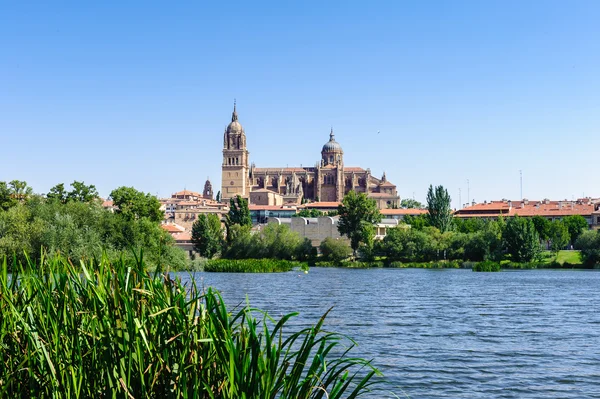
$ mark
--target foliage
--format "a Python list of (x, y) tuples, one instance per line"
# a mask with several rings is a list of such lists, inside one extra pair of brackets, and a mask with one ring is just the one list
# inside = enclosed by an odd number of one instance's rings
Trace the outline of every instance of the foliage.
[(531, 220), (540, 239), (545, 241), (550, 239), (551, 229), (551, 222), (547, 218), (537, 215), (535, 215)]
[(504, 230), (502, 238), (508, 254), (511, 255), (513, 261), (518, 262), (530, 262), (540, 256), (541, 252), (539, 237), (531, 219), (516, 216), (509, 219)]
[(357, 193), (353, 191), (349, 191), (343, 199), (338, 208), (339, 218), (338, 227), (338, 231), (349, 238), (351, 247), (355, 253), (361, 243), (368, 245), (372, 244), (374, 233), (374, 229), (373, 224), (380, 222), (382, 217), (374, 200), (367, 197), (365, 193)]
[(319, 246), (323, 260), (335, 262), (339, 262), (348, 258), (352, 254), (352, 250), (348, 244), (348, 243), (343, 240), (335, 239), (328, 237), (323, 240)]
[(54, 202), (58, 202), (63, 204), (67, 202), (68, 193), (67, 192), (64, 186), (64, 183), (60, 183), (52, 187), (48, 193), (47, 192), (46, 197), (49, 201)]
[(470, 234), (471, 233), (476, 233), (486, 229), (487, 226), (490, 222), (482, 218), (477, 217), (463, 218), (458, 217), (453, 219), (453, 223), (456, 231), (462, 233)]
[(430, 222), (428, 217), (425, 213), (420, 215), (415, 216), (411, 215), (408, 215), (404, 216), (402, 220), (405, 224), (409, 225), (414, 229), (421, 230), (425, 228), (426, 227), (431, 227)]
[(0, 397), (21, 397), (82, 398), (86, 397), (153, 398), (329, 398), (354, 397), (368, 390), (374, 383), (371, 378), (379, 372), (367, 361), (347, 356), (346, 339), (341, 335), (323, 330), (326, 314), (314, 325), (298, 331), (288, 330), (293, 313), (276, 320), (248, 305), (232, 312), (218, 293), (209, 288), (205, 295), (193, 284), (186, 286), (166, 275), (148, 275), (143, 261), (110, 263), (106, 260), (75, 263), (59, 257), (44, 260), (38, 265), (31, 262), (22, 265), (9, 277), (5, 261), (0, 264), (0, 343), (3, 355), (0, 359)]
[(297, 212), (296, 214), (292, 215), (292, 217), (307, 217), (314, 218), (319, 217), (324, 215), (325, 214), (321, 211), (317, 209), (311, 208), (313, 209), (303, 209)]
[(216, 214), (199, 214), (197, 219), (192, 226), (191, 240), (194, 246), (195, 251), (201, 256), (208, 258), (211, 258), (219, 252), (223, 244), (223, 232), (220, 219)]
[(566, 227), (568, 231), (570, 238), (570, 243), (574, 245), (580, 235), (585, 231), (589, 229), (589, 225), (584, 217), (580, 215), (571, 215), (562, 218), (562, 221)]
[(406, 209), (421, 209), (424, 207), (423, 206), (420, 202), (413, 199), (407, 198), (401, 200), (400, 207)]
[(430, 184), (427, 196), (427, 206), (428, 212), (427, 216), (430, 225), (439, 229), (442, 233), (452, 229), (452, 221), (451, 198), (446, 189), (442, 186), (436, 186), (435, 189)]
[(135, 220), (143, 218), (147, 218), (155, 223), (163, 220), (164, 214), (160, 209), (160, 203), (156, 197), (148, 193), (144, 193), (137, 190), (132, 187), (125, 187), (123, 186), (111, 191), (110, 196), (116, 208), (115, 212), (121, 215), (128, 220)]
[(570, 238), (568, 229), (562, 221), (554, 221), (549, 223), (545, 234), (546, 239), (550, 240), (550, 249), (555, 252), (558, 253), (560, 250), (565, 248), (569, 242), (569, 238)]
[(269, 258), (264, 258), (260, 259), (213, 259), (208, 261), (204, 266), (204, 272), (219, 272), (242, 273), (260, 273), (283, 272), (291, 271), (295, 268), (307, 269), (307, 264), (303, 262), (286, 260)]
[(389, 228), (386, 235), (383, 240), (383, 249), (389, 258), (405, 261), (420, 262), (424, 262), (436, 259), (438, 254), (439, 246), (432, 233), (440, 233), (434, 228), (426, 228), (430, 230), (418, 230), (410, 228), (404, 228), (400, 226), (393, 228)]
[(250, 213), (248, 205), (248, 200), (244, 198), (237, 194), (236, 198), (230, 198), (230, 208), (227, 217), (227, 225), (229, 226), (233, 225), (248, 226), (252, 225)]
[(575, 244), (576, 248), (581, 251), (581, 258), (584, 264), (591, 265), (600, 264), (600, 230), (595, 231), (591, 230), (582, 233), (577, 240)]
[(250, 226), (232, 225), (229, 230), (229, 235), (225, 246), (222, 253), (222, 258), (235, 259), (247, 259), (264, 258), (305, 260), (314, 256), (314, 251), (308, 240), (301, 238), (299, 234), (292, 231), (287, 225), (269, 224), (259, 232), (251, 235)]
[(8, 184), (10, 192), (13, 198), (19, 202), (23, 202), (33, 194), (32, 188), (28, 186), (25, 181), (15, 180), (11, 180)]
[(59, 200), (47, 199), (37, 195), (30, 195), (22, 202), (18, 202), (6, 211), (0, 211), (0, 258), (6, 256), (10, 259), (16, 257), (17, 261), (26, 261), (25, 253), (34, 260), (39, 260), (44, 252), (61, 254), (70, 259), (85, 259), (100, 258), (104, 254), (113, 260), (121, 256), (132, 258), (132, 249), (138, 250), (142, 249), (147, 253), (146, 260), (151, 267), (167, 267), (173, 270), (184, 269), (187, 263), (185, 253), (175, 246), (173, 238), (161, 228), (159, 223), (146, 217), (130, 220), (123, 215), (103, 209), (97, 201), (88, 202), (80, 202), (73, 200), (64, 203)]
[(0, 181), (0, 209), (5, 211), (17, 204), (17, 201), (14, 195), (13, 189), (5, 181)]
[(216, 195), (216, 202), (219, 202), (220, 204), (221, 200), (221, 191), (219, 190)]
[(90, 202), (95, 200), (99, 198), (99, 195), (94, 185), (85, 185), (84, 182), (75, 181), (71, 184), (72, 190), (67, 194), (67, 198), (69, 201), (84, 202)]
[(485, 261), (483, 262), (479, 262), (474, 265), (472, 269), (472, 271), (477, 272), (497, 272), (501, 271), (501, 267), (500, 263), (491, 261)]

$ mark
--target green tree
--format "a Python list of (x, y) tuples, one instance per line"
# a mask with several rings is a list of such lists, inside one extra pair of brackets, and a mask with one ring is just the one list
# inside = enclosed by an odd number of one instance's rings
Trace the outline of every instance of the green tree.
[(374, 236), (374, 224), (380, 222), (382, 217), (374, 200), (367, 197), (365, 193), (357, 193), (353, 191), (349, 191), (343, 199), (338, 208), (339, 219), (338, 226), (338, 231), (349, 238), (354, 257), (361, 243), (368, 245), (371, 244)]
[(9, 185), (13, 198), (18, 201), (22, 202), (26, 199), (33, 194), (32, 188), (28, 186), (25, 181), (15, 180), (9, 181)]
[(547, 218), (537, 215), (531, 219), (537, 233), (541, 240), (545, 241), (549, 239), (550, 233), (550, 228), (551, 222)]
[(111, 192), (110, 197), (116, 207), (115, 213), (122, 215), (126, 220), (133, 220), (143, 218), (147, 218), (154, 222), (159, 222), (163, 220), (164, 214), (160, 209), (160, 203), (155, 196), (141, 192), (131, 187), (125, 187), (124, 186), (116, 189)]
[(192, 227), (192, 233), (191, 238), (195, 251), (199, 253), (202, 256), (210, 259), (219, 252), (223, 244), (223, 233), (220, 218), (215, 214), (200, 214)]
[(402, 222), (406, 224), (411, 226), (413, 229), (422, 230), (426, 227), (430, 227), (429, 220), (429, 219), (426, 214), (421, 214), (419, 215), (406, 215), (402, 218)]
[(325, 214), (321, 211), (313, 208), (314, 209), (303, 209), (297, 212), (296, 214), (292, 215), (292, 217), (301, 217), (314, 218), (319, 217), (324, 215)]
[(6, 182), (0, 180), (0, 209), (5, 211), (17, 204), (16, 200), (13, 196), (12, 190)]
[(219, 202), (220, 204), (221, 200), (221, 191), (219, 190), (216, 195), (216, 202)]
[(422, 209), (423, 207), (422, 203), (413, 199), (407, 198), (401, 200), (400, 207), (406, 209)]
[(600, 263), (600, 230), (596, 231), (592, 230), (589, 230), (582, 233), (578, 238), (575, 244), (575, 248), (581, 251), (581, 257), (583, 262), (589, 266), (595, 265)]
[(449, 230), (451, 230), (452, 224), (451, 198), (446, 189), (442, 186), (436, 186), (435, 189), (430, 185), (427, 196), (427, 203), (428, 213), (427, 217), (430, 225), (439, 229), (443, 233)]
[(67, 199), (71, 201), (84, 202), (90, 202), (97, 199), (99, 196), (95, 186), (93, 185), (85, 185), (85, 182), (74, 181), (71, 185), (72, 189), (67, 195)]
[(509, 255), (511, 255), (513, 261), (520, 262), (529, 262), (539, 257), (541, 250), (539, 237), (531, 219), (516, 216), (509, 219), (506, 223), (503, 236), (503, 241)]
[(563, 218), (562, 217), (562, 221), (566, 227), (569, 233), (570, 239), (570, 243), (574, 244), (579, 236), (585, 231), (589, 229), (589, 225), (584, 217), (580, 215), (571, 215)]
[(567, 228), (562, 221), (554, 221), (548, 224), (547, 233), (546, 239), (550, 240), (550, 249), (556, 253), (565, 247), (566, 247), (569, 242), (569, 233)]
[(347, 258), (352, 254), (352, 250), (348, 244), (348, 243), (343, 240), (335, 239), (328, 237), (322, 241), (320, 245), (320, 249), (323, 259), (330, 261), (337, 262), (341, 261)]
[(65, 191), (64, 183), (60, 183), (51, 188), (49, 192), (46, 195), (46, 199), (47, 197), (49, 201), (54, 202), (62, 203), (63, 204), (67, 202), (68, 194), (66, 190)]
[(239, 195), (235, 197), (230, 199), (230, 208), (227, 217), (228, 226), (229, 225), (235, 224), (243, 226), (251, 226), (252, 224), (248, 203), (248, 200), (244, 198)]

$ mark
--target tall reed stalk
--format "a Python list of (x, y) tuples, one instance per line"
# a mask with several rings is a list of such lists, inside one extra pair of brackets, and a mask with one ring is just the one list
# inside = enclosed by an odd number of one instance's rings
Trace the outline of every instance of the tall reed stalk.
[(129, 263), (122, 261), (111, 264), (106, 258), (76, 265), (58, 256), (43, 259), (37, 265), (29, 260), (8, 274), (7, 259), (1, 263), (0, 281), (0, 397), (115, 398), (353, 398), (373, 388), (373, 377), (379, 372), (366, 360), (350, 357), (341, 349), (346, 337), (322, 330), (326, 314), (314, 326), (295, 332), (284, 331), (286, 324), (295, 314), (290, 314), (277, 321), (247, 306), (233, 314), (228, 311), (219, 293), (210, 289), (204, 294), (193, 284), (188, 287), (164, 274), (149, 275), (141, 258)]

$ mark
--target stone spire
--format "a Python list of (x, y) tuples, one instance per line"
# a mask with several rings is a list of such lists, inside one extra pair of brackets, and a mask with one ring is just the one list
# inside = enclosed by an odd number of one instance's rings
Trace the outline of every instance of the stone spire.
[(232, 115), (232, 122), (234, 122), (238, 120), (238, 117), (236, 109), (236, 99), (234, 99), (234, 107)]
[(335, 139), (333, 131), (333, 127), (331, 127), (330, 136), (330, 141), (335, 141)]

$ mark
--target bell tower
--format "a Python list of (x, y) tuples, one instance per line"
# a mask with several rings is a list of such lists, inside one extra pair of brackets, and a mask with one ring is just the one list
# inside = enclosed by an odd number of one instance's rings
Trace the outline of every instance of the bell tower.
[(223, 153), (222, 174), (221, 195), (223, 199), (227, 201), (231, 198), (238, 195), (248, 199), (250, 190), (249, 183), (249, 153), (246, 147), (246, 138), (244, 130), (242, 126), (239, 122), (236, 107), (235, 100), (231, 121), (225, 130), (223, 138)]

